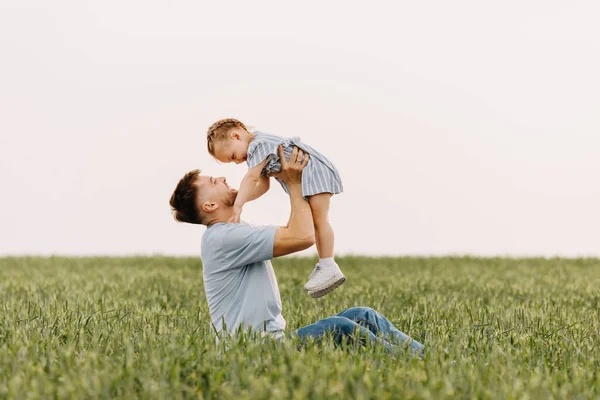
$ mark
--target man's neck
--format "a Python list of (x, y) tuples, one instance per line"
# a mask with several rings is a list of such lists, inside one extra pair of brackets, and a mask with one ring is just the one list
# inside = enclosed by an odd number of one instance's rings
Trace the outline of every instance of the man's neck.
[(221, 212), (215, 215), (210, 219), (206, 225), (208, 227), (217, 223), (226, 223), (230, 219), (233, 214), (233, 210), (230, 208), (226, 210), (221, 210)]

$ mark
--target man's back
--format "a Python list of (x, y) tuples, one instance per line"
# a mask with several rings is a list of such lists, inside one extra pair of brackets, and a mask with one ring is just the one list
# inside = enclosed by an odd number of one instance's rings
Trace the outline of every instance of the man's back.
[(280, 295), (275, 275), (270, 261), (273, 256), (273, 250), (276, 227), (257, 227), (245, 224), (217, 223), (208, 227), (202, 238), (202, 253), (204, 285), (212, 321), (218, 332), (224, 329), (231, 332), (235, 330), (241, 325), (246, 329), (250, 326), (253, 331), (265, 331), (269, 332), (284, 331), (286, 323), (281, 313), (282, 307)]

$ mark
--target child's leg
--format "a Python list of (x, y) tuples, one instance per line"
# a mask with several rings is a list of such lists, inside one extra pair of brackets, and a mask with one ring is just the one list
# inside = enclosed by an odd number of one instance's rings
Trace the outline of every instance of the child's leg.
[(312, 297), (320, 297), (325, 295), (341, 285), (346, 281), (346, 278), (336, 263), (333, 259), (333, 229), (329, 223), (329, 202), (331, 198), (331, 193), (321, 193), (308, 198), (312, 212), (315, 228), (315, 233), (317, 245), (317, 250), (319, 253), (319, 262), (308, 279), (308, 281), (304, 287)]
[(311, 207), (315, 230), (316, 244), (317, 249), (320, 259), (329, 258), (333, 257), (334, 253), (334, 232), (329, 222), (329, 212), (331, 193), (322, 193), (309, 197), (309, 203)]
[(323, 193), (309, 197), (309, 202), (311, 207), (314, 223), (317, 249), (320, 257), (319, 261), (304, 288), (308, 290), (309, 295), (315, 298), (320, 297), (330, 292), (344, 283), (346, 279), (333, 258), (334, 252), (334, 233), (329, 221), (328, 217), (331, 194), (327, 193)]

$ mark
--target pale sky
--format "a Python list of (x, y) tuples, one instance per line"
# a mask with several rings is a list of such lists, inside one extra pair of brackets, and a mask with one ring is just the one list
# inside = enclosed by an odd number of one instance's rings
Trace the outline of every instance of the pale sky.
[[(177, 182), (189, 169), (200, 168), (207, 174), (226, 177), (236, 187), (246, 171), (245, 165), (219, 165), (206, 152), (205, 131), (218, 118), (235, 117), (264, 131), (283, 136), (298, 136), (334, 161), (342, 176), (346, 192), (333, 198), (330, 218), (336, 234), (337, 254), (436, 255), (446, 254), (600, 256), (600, 5), (594, 1), (432, 1), (365, 2), (331, 1), (208, 2), (175, 0), (113, 1), (0, 1), (0, 255), (15, 254), (142, 254), (199, 255), (203, 227), (175, 223), (167, 202)], [(285, 224), (290, 201), (276, 182), (266, 195), (245, 207), (242, 219), (255, 224)]]

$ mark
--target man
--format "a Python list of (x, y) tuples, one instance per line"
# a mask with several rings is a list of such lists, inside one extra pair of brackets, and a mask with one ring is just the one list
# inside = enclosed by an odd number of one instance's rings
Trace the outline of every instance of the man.
[[(310, 205), (302, 196), (301, 180), (302, 170), (309, 162), (309, 155), (294, 147), (290, 160), (286, 159), (280, 146), (279, 151), (283, 171), (276, 177), (287, 183), (290, 192), (291, 210), (288, 224), (284, 227), (266, 226), (260, 227), (236, 223), (226, 223), (232, 215), (237, 191), (228, 185), (224, 177), (201, 176), (199, 170), (190, 171), (180, 180), (170, 200), (176, 221), (206, 225), (207, 229), (202, 238), (201, 252), (205, 290), (212, 322), (219, 334), (249, 328), (278, 339), (282, 337), (287, 323), (282, 315), (282, 305), (277, 282), (270, 259), (305, 250), (315, 243), (314, 227)], [(338, 344), (356, 333), (384, 346), (391, 353), (400, 346), (409, 346), (413, 352), (422, 353), (423, 345), (413, 340), (395, 327), (384, 317), (371, 308), (355, 307), (297, 330), (293, 333), (302, 339), (319, 338), (330, 332)]]

